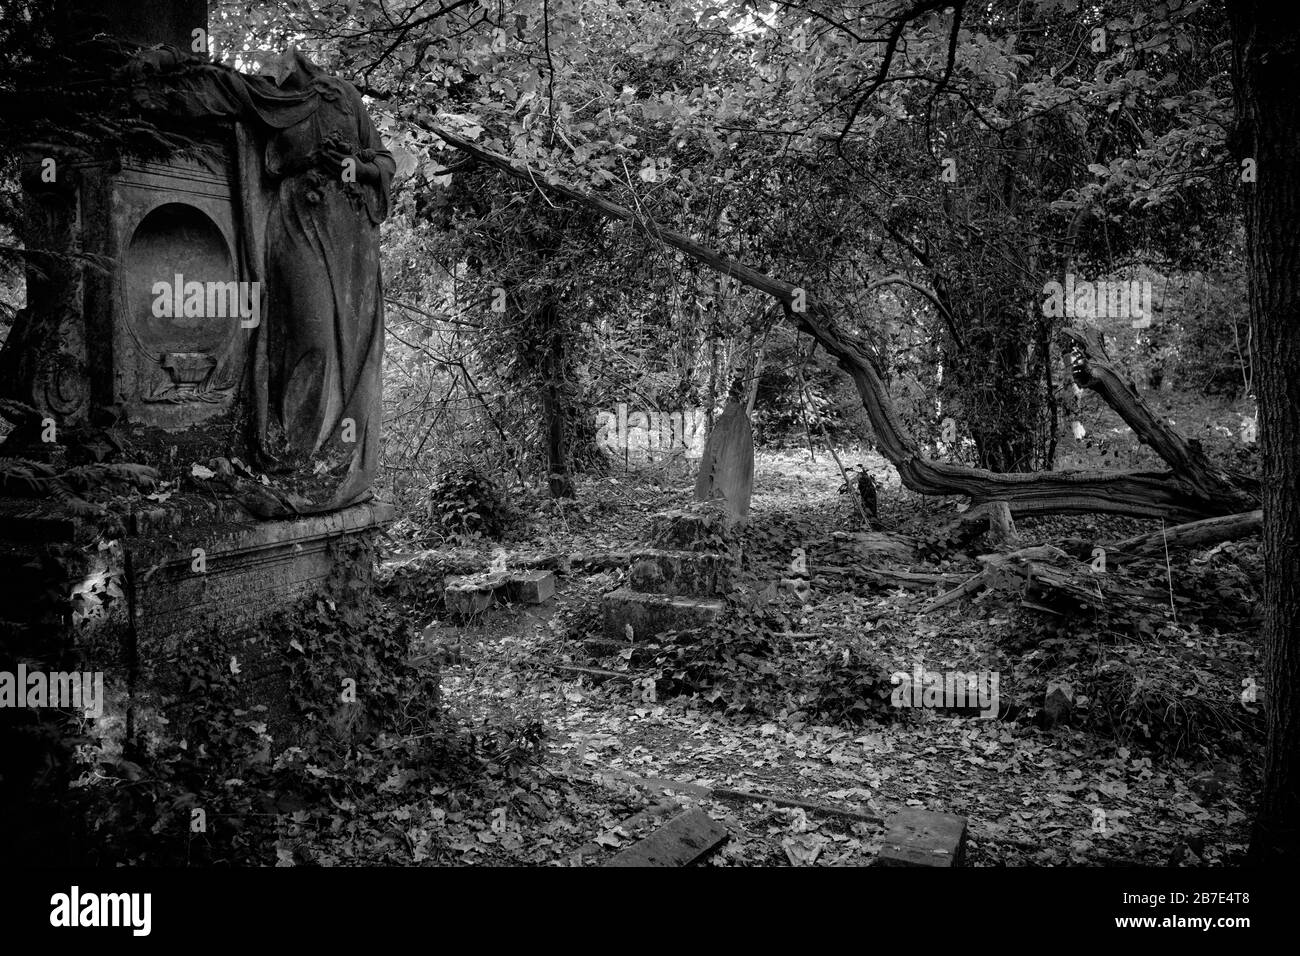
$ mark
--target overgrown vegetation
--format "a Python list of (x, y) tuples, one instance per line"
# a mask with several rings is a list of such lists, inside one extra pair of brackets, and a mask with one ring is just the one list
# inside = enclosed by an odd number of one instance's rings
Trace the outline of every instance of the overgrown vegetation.
[[(1004, 717), (993, 726), (940, 723), (955, 766), (993, 767), (986, 780), (1086, 750), (1104, 798), (1148, 783), (1215, 754), (1249, 765), (1259, 753), (1262, 708), (1240, 694), (1262, 671), (1257, 643), (1264, 563), (1254, 543), (1234, 543), (1126, 565), (1105, 580), (1146, 596), (1082, 611), (1032, 605), (1014, 578), (933, 618), (920, 608), (977, 571), (976, 557), (1012, 544), (957, 520), (969, 502), (890, 490), (886, 529), (917, 541), (916, 562), (884, 569), (856, 556), (811, 576), (807, 606), (770, 595), (795, 545), (817, 554), (833, 530), (863, 530), (837, 455), (914, 439), (933, 480), (966, 465), (1047, 481), (1055, 469), (1179, 471), (1150, 441), (1153, 426), (1185, 436), (1186, 457), (1231, 480), (1239, 511), (1258, 506), (1258, 349), (1247, 317), (1248, 233), (1238, 212), (1248, 128), (1233, 133), (1227, 6), (1211, 3), (1120, 3), (1100, 13), (1062, 5), (714, 4), (708, 6), (532, 0), (503, 9), (454, 3), (394, 26), (339, 0), (270, 4), (212, 3), (216, 57), (233, 65), (305, 37), (319, 65), (355, 80), (399, 162), (392, 213), (382, 235), (388, 321), (382, 491), (400, 506), (399, 546), (447, 551), (383, 580), (377, 597), (338, 579), (323, 596), (251, 633), (181, 644), (173, 721), (121, 754), (84, 735), (81, 724), (21, 719), (14, 725), (37, 795), (71, 791), (68, 856), (104, 863), (285, 863), (467, 859), (491, 846), (527, 855), (520, 832), (485, 820), (522, 814), (559, 843), (574, 792), (547, 790), (530, 768), (572, 745), (585, 772), (588, 746), (546, 736), (568, 722), (585, 734), (616, 711), (622, 732), (657, 709), (749, 733), (825, 736), (830, 763), (874, 760), (840, 745), (895, 734), (925, 753), (928, 718), (904, 721), (890, 702), (891, 674), (916, 662), (1003, 673)], [(592, 660), (577, 639), (597, 632), (599, 593), (624, 582), (616, 561), (562, 583), (588, 603), (504, 637), (484, 621), (490, 689), (457, 656), (454, 684), (474, 713), (440, 709), (436, 654), (416, 630), (446, 623), (438, 589), (454, 562), (513, 540), (562, 552), (622, 551), (635, 545), (728, 552), (742, 543), (719, 525), (679, 520), (689, 493), (671, 415), (698, 407), (707, 428), (729, 395), (751, 403), (761, 449), (800, 449), (759, 486), (744, 582), (717, 626), (675, 633)], [(20, 267), (68, 268), (15, 241), (23, 148), (56, 132), (99, 141), (85, 157), (180, 149), (184, 138), (145, 123), (98, 73), (50, 84), (68, 62), (41, 20), (49, 3), (2, 3), (1, 53), (0, 168), (0, 340), (22, 298)], [(104, 549), (125, 534), (118, 506), (173, 493), (130, 461), (108, 407), (87, 413), (105, 427), (67, 433), (71, 464), (0, 457), (0, 492), (98, 519)], [(1154, 420), (1140, 436), (1095, 392), (1073, 386), (1069, 331), (1087, 324), (1104, 332), (1109, 359)], [(1148, 282), (1152, 315), (1052, 314), (1042, 304), (1045, 281)], [(1154, 528), (1074, 516), (1021, 523), (1021, 539), (1087, 545), (1068, 566), (1085, 585), (1090, 547)], [(753, 288), (754, 271), (811, 294), (825, 309), (813, 318)], [(600, 447), (594, 420), (622, 404), (617, 441), (644, 432), (644, 449)], [(243, 648), (256, 635), (284, 695), (254, 685)], [(582, 715), (592, 663), (609, 680), (599, 716)], [(0, 407), (28, 431), (44, 417), (23, 397)], [(872, 466), (921, 487), (895, 450)], [(879, 380), (878, 394), (849, 380), (854, 354)], [(84, 605), (119, 597), (104, 580), (81, 596)], [(1052, 812), (1087, 783), (1057, 781)], [(479, 146), (508, 158), (508, 174), (471, 154)], [(277, 723), (296, 726), (294, 746), (280, 750)], [(10, 349), (0, 373), (21, 372), (21, 349)], [(86, 135), (88, 111), (113, 135)], [(1263, 352), (1271, 370), (1288, 351)]]

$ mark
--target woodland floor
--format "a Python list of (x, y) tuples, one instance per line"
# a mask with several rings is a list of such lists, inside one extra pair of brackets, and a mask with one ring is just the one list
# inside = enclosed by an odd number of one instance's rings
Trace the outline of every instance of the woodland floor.
[[(1257, 543), (1226, 545), (1144, 572), (1179, 608), (1155, 607), (1143, 620), (1047, 624), (995, 593), (925, 617), (917, 611), (938, 590), (882, 590), (849, 577), (829, 580), (817, 574), (831, 532), (859, 526), (834, 460), (802, 449), (758, 454), (747, 558), (755, 579), (779, 577), (793, 546), (808, 548), (815, 592), (806, 607), (790, 599), (783, 609), (810, 651), (874, 658), (887, 671), (909, 671), (919, 659), (932, 670), (999, 670), (1004, 717), (990, 720), (914, 711), (897, 720), (821, 724), (796, 705), (720, 708), (699, 696), (662, 699), (642, 685), (628, 653), (594, 659), (581, 640), (599, 630), (599, 595), (620, 584), (621, 572), (559, 575), (556, 601), (540, 607), (495, 607), (471, 627), (440, 619), (436, 605), (422, 600), (410, 612), (424, 617), (423, 650), (447, 657), (441, 673), (445, 707), (466, 728), (511, 722), (541, 738), (530, 765), (470, 794), (439, 794), (392, 808), (404, 834), (385, 862), (596, 864), (639, 836), (619, 823), (671, 795), (678, 806), (699, 805), (728, 826), (730, 839), (710, 864), (869, 865), (878, 852), (883, 826), (769, 803), (712, 800), (701, 788), (723, 787), (819, 804), (883, 818), (908, 805), (963, 815), (970, 825), (969, 862), (975, 865), (1227, 864), (1245, 851), (1251, 794), (1258, 785), (1259, 709), (1238, 700), (1243, 679), (1256, 671), (1253, 612)], [(582, 482), (578, 501), (543, 513), (507, 550), (618, 551), (642, 539), (649, 516), (690, 501), (691, 470), (670, 462)], [(881, 516), (890, 529), (918, 534), (956, 511), (957, 501), (920, 498), (900, 488), (888, 464), (872, 453), (840, 452), (845, 467), (865, 464), (881, 482)], [(1028, 544), (1076, 534), (1104, 542), (1148, 530), (1152, 524), (1120, 519), (1077, 518), (1026, 522), (1019, 528)], [(1079, 697), (1069, 720), (1054, 725), (1042, 719), (1044, 690), (1053, 681), (1066, 681)], [(590, 678), (566, 666), (628, 672), (632, 680)], [(951, 567), (918, 565), (913, 570), (972, 572), (975, 566), (958, 555)], [(397, 555), (397, 562), (416, 569), (434, 553)], [(330, 846), (315, 844), (329, 863)], [(1229, 427), (1231, 412), (1215, 410)]]

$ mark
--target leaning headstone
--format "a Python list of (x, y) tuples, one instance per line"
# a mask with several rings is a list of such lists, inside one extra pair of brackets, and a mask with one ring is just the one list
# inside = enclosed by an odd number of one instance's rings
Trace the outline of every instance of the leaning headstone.
[(694, 490), (694, 498), (698, 503), (722, 499), (733, 517), (742, 519), (748, 517), (752, 495), (754, 468), (754, 445), (751, 425), (743, 405), (733, 402), (728, 404), (711, 431), (706, 442)]
[(967, 831), (966, 821), (963, 817), (913, 808), (898, 812), (889, 820), (876, 865), (906, 867), (959, 867), (963, 863)]

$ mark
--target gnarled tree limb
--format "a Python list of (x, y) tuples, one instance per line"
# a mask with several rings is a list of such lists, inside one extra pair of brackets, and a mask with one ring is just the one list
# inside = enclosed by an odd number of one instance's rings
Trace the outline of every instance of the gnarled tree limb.
[(1073, 471), (1038, 474), (1003, 474), (953, 463), (927, 460), (902, 425), (886, 389), (882, 369), (870, 352), (839, 329), (829, 310), (804, 289), (736, 261), (675, 230), (669, 229), (626, 207), (569, 186), (442, 128), (433, 127), (431, 131), (450, 145), (507, 174), (544, 191), (582, 203), (612, 219), (632, 223), (648, 235), (733, 278), (780, 301), (788, 319), (817, 340), (852, 377), (870, 419), (879, 450), (897, 468), (904, 486), (923, 495), (970, 495), (973, 505), (1005, 500), (1016, 517), (1049, 514), (1105, 512), (1183, 522), (1245, 510), (1250, 494), (1235, 486), (1225, 487), (1222, 479), (1183, 444), (1182, 449), (1163, 426), (1155, 428), (1140, 413), (1141, 403), (1135, 393), (1125, 400), (1107, 373), (1108, 365), (1095, 351), (1085, 350), (1102, 398), (1110, 402), (1123, 399), (1116, 411), (1143, 424), (1139, 434), (1172, 456), (1171, 464), (1193, 466), (1188, 476), (1175, 472), (1137, 471), (1133, 472)]
[(1132, 383), (1121, 376), (1105, 351), (1103, 334), (1097, 328), (1065, 328), (1061, 334), (1072, 346), (1072, 369), (1075, 383), (1094, 391), (1106, 401), (1136, 433), (1140, 441), (1150, 446), (1170, 466), (1180, 479), (1206, 500), (1236, 501), (1240, 505), (1233, 511), (1246, 511), (1258, 503), (1253, 491), (1246, 488), (1240, 476), (1232, 476), (1211, 464), (1197, 441), (1185, 439), (1154, 414), (1141, 399)]

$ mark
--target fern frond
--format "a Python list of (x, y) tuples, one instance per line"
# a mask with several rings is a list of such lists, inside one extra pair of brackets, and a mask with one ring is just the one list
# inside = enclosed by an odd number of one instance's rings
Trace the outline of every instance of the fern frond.
[(47, 493), (52, 498), (62, 507), (78, 517), (101, 517), (109, 512), (105, 507), (89, 502), (73, 493), (63, 482), (56, 478), (52, 482)]
[(0, 398), (0, 415), (15, 425), (20, 425), (28, 421), (39, 419), (42, 413), (34, 407), (13, 399)]
[(123, 482), (135, 487), (146, 490), (153, 489), (161, 477), (156, 470), (148, 466), (131, 463), (98, 463), (75, 467), (67, 470), (59, 476), (69, 486), (82, 490), (89, 490), (114, 482)]
[(0, 458), (0, 491), (6, 491), (10, 493), (43, 496), (49, 493), (50, 482), (57, 482), (57, 475), (51, 467), (42, 463), (20, 458)]

